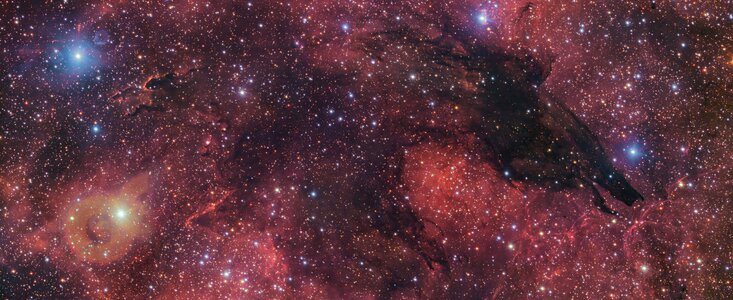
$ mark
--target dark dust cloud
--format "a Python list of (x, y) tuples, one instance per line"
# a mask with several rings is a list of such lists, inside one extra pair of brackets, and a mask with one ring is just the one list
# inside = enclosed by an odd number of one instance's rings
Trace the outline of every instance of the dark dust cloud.
[(0, 294), (1, 298), (174, 299), (712, 299), (733, 297), (733, 172), (733, 4), (728, 1), (205, 1), (5, 1), (0, 1)]

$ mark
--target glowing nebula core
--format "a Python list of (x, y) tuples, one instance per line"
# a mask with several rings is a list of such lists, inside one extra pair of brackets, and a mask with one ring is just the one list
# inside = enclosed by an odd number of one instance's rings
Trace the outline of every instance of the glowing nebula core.
[(146, 210), (142, 202), (138, 199), (148, 188), (148, 175), (139, 175), (128, 182), (113, 194), (95, 194), (70, 204), (66, 217), (61, 220), (65, 238), (70, 248), (81, 260), (93, 263), (104, 264), (112, 262), (126, 254), (130, 249), (136, 239), (145, 239), (147, 232), (147, 227), (145, 223)]

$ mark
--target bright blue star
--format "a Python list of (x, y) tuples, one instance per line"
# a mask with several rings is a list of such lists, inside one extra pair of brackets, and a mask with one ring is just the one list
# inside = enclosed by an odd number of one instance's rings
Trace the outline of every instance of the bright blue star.
[(87, 73), (99, 67), (100, 59), (100, 53), (96, 50), (94, 45), (85, 41), (75, 41), (73, 40), (62, 49), (53, 49), (53, 53), (51, 57), (56, 60), (57, 65), (62, 68), (59, 70), (74, 74), (78, 74)]
[(72, 68), (79, 69), (84, 69), (89, 66), (90, 61), (88, 59), (88, 49), (80, 45), (70, 48), (68, 54), (70, 59), (68, 60), (69, 64)]
[(636, 145), (633, 145), (624, 150), (626, 151), (628, 157), (633, 160), (642, 156), (643, 156), (643, 154), (640, 148)]
[(475, 17), (479, 25), (486, 25), (492, 22), (492, 21), (486, 9), (483, 9), (478, 12)]

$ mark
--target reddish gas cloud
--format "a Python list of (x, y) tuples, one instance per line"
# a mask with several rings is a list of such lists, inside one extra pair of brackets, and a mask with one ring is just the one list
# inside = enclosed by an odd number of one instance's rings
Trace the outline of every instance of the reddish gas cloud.
[(298, 1), (285, 3), (237, 2), (233, 3), (93, 1), (85, 5), (62, 2), (39, 6), (29, 2), (5, 7), (0, 88), (0, 268), (0, 296), (7, 298), (490, 299), (563, 299), (730, 298), (732, 261), (730, 152), (731, 32), (733, 13), (723, 2), (616, 2), (479, 1), (449, 2)]

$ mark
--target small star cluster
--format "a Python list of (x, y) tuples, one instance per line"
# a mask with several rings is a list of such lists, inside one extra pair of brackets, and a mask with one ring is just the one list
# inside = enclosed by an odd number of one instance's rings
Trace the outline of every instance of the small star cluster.
[(733, 297), (733, 160), (733, 5), (727, 1), (362, 1), (189, 1), (181, 0), (0, 1), (0, 298), (158, 299), (720, 299)]

